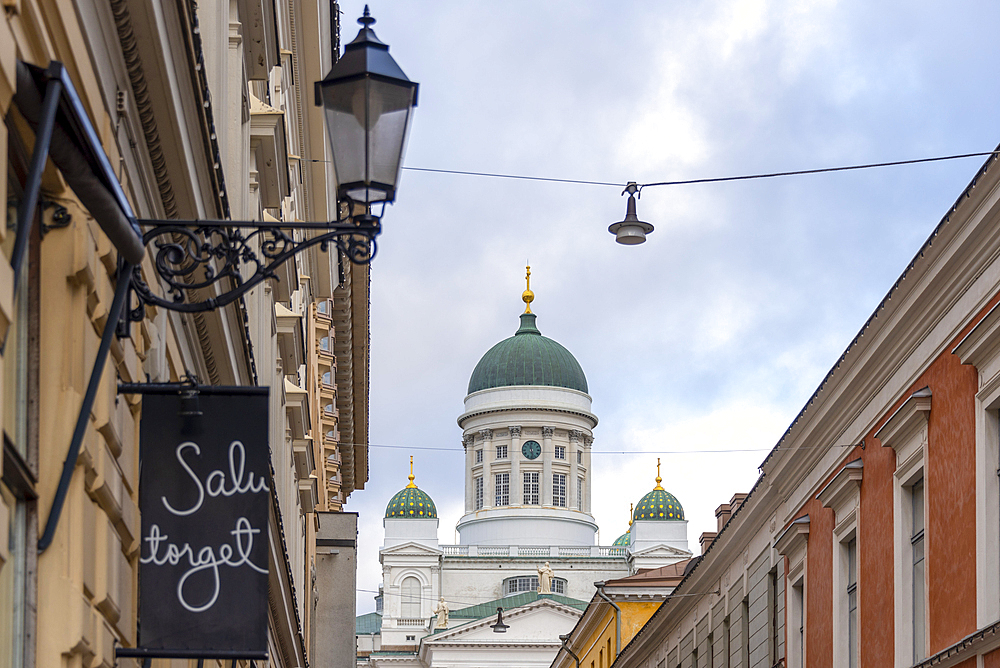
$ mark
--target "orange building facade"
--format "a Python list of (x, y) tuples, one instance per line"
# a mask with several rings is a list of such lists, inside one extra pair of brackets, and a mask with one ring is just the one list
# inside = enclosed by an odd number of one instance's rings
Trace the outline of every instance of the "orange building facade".
[(947, 666), (1000, 668), (1000, 258), (1000, 165), (990, 158), (938, 226), (762, 464), (760, 477), (750, 493), (718, 508), (719, 532), (674, 592), (615, 658), (614, 666), (644, 668), (754, 668), (780, 665), (795, 668)]

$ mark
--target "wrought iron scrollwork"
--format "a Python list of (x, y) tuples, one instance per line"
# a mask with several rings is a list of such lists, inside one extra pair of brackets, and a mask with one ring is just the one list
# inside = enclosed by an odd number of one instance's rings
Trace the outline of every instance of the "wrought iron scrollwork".
[[(147, 220), (139, 223), (152, 227), (143, 236), (144, 245), (155, 247), (153, 265), (156, 281), (166, 294), (160, 297), (135, 269), (131, 278), (132, 287), (139, 300), (137, 307), (129, 310), (129, 320), (138, 321), (143, 318), (145, 303), (171, 310), (185, 312), (210, 311), (233, 302), (264, 280), (277, 277), (277, 267), (305, 249), (316, 246), (325, 252), (332, 243), (355, 264), (369, 264), (376, 252), (376, 238), (380, 231), (379, 218), (364, 214), (345, 221), (326, 223), (310, 223)], [(317, 232), (314, 236), (296, 239), (293, 230)]]

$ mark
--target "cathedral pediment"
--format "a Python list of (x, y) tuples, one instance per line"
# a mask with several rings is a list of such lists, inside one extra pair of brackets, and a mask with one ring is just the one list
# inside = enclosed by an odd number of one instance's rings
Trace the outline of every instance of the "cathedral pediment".
[(581, 610), (550, 599), (541, 598), (520, 607), (504, 610), (503, 620), (509, 627), (504, 634), (495, 633), (491, 626), (496, 623), (496, 614), (466, 623), (434, 634), (424, 638), (422, 646), (426, 648), (487, 645), (491, 647), (517, 645), (559, 645), (558, 636), (569, 631), (576, 623), (582, 614)]
[(442, 550), (430, 547), (420, 543), (411, 541), (391, 546), (391, 547), (380, 549), (380, 556), (386, 555), (401, 556), (439, 556), (443, 554)]
[(651, 558), (682, 559), (687, 559), (693, 556), (692, 552), (671, 547), (667, 545), (657, 545), (645, 549), (631, 552), (633, 558), (637, 557), (647, 559)]

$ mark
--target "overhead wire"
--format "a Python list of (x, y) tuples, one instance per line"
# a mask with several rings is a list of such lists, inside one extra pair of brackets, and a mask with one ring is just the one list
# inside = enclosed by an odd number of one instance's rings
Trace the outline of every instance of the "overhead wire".
[[(960, 159), (998, 155), (1000, 151), (984, 151), (940, 156), (829, 167), (716, 177), (648, 182), (637, 184), (642, 188), (662, 186), (685, 185), (739, 181), (860, 170), (946, 161)], [(490, 172), (403, 166), (402, 169), (410, 171), (521, 180), (587, 185), (624, 187), (627, 183), (595, 180), (577, 179)]]
[[(779, 451), (829, 449), (831, 447), (855, 447), (857, 443), (845, 443), (829, 446), (820, 445), (812, 446), (784, 446), (777, 448), (740, 448), (718, 449), (670, 450), (592, 450), (591, 455), (638, 455), (649, 454), (674, 455), (697, 454), (723, 454)], [(451, 448), (434, 446), (412, 446), (396, 444), (348, 443), (340, 443), (340, 445), (346, 445), (376, 448), (421, 451), (435, 451), (457, 453), (463, 453), (458, 447)]]

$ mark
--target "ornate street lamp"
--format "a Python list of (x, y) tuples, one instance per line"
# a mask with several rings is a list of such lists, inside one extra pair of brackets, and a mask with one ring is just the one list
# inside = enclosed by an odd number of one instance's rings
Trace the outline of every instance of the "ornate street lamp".
[(627, 205), (627, 212), (624, 220), (612, 224), (609, 228), (609, 232), (616, 235), (616, 241), (621, 244), (628, 245), (636, 245), (646, 242), (646, 235), (652, 232), (654, 228), (651, 224), (639, 220), (636, 213), (636, 196), (640, 191), (640, 186), (635, 182), (629, 182), (622, 194), (628, 193), (629, 197)]
[[(275, 268), (306, 248), (319, 245), (324, 251), (333, 242), (354, 264), (370, 263), (377, 250), (375, 239), (381, 231), (380, 217), (385, 204), (394, 201), (410, 124), (417, 99), (418, 84), (409, 80), (370, 27), (375, 23), (367, 7), (359, 21), (361, 30), (323, 80), (315, 83), (315, 103), (323, 107), (338, 185), (338, 219), (332, 222), (139, 220), (140, 225), (151, 228), (142, 236), (143, 245), (156, 244), (154, 267), (158, 280), (166, 289), (166, 296), (157, 295), (134, 270), (131, 284), (141, 303), (135, 309), (129, 308), (129, 321), (142, 320), (144, 303), (182, 312), (209, 311), (233, 302), (262, 281), (275, 275)], [(229, 289), (204, 299), (197, 291), (211, 293), (223, 278), (232, 282)], [(313, 232), (313, 236), (297, 240), (292, 231)], [(377, 216), (372, 213), (373, 204), (383, 205)]]
[(376, 22), (366, 5), (363, 16), (357, 21), (363, 26), (356, 38), (345, 46), (343, 55), (323, 80), (316, 83), (316, 105), (324, 107), (338, 183), (338, 198), (367, 205), (394, 201), (413, 110), (417, 103), (418, 84), (409, 80), (388, 52), (389, 47), (378, 39), (371, 27)]

